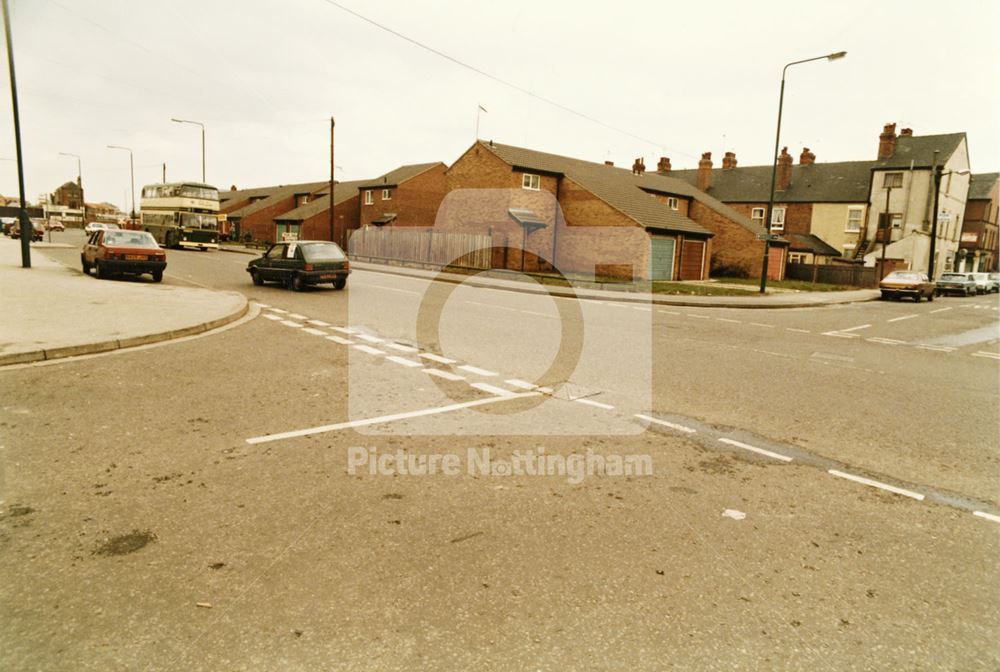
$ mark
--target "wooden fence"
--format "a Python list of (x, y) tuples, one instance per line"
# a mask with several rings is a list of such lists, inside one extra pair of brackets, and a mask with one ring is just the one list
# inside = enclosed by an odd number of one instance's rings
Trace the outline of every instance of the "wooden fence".
[(873, 267), (865, 267), (859, 264), (842, 265), (838, 264), (815, 264), (789, 263), (786, 268), (786, 279), (831, 284), (873, 288), (878, 284), (877, 275), (878, 269)]
[(420, 264), (439, 267), (449, 266), (476, 269), (491, 269), (492, 237), (487, 235), (441, 232), (430, 229), (386, 228), (355, 229), (348, 241), (349, 257), (360, 260)]

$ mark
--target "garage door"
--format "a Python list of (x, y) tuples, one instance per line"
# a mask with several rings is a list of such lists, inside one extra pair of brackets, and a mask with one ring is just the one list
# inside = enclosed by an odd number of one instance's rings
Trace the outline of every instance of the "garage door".
[(688, 240), (683, 240), (682, 247), (680, 265), (680, 280), (701, 280), (705, 245), (704, 241)]
[(671, 238), (667, 238), (651, 237), (650, 265), (650, 280), (669, 280), (673, 279), (673, 271), (674, 249), (675, 239)]

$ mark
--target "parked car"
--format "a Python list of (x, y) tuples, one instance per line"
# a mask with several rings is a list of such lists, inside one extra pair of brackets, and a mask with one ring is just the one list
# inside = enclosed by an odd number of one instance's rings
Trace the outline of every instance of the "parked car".
[(983, 272), (973, 272), (972, 275), (976, 283), (978, 294), (985, 294), (1000, 291), (997, 280), (991, 280), (989, 273)]
[(943, 273), (936, 283), (936, 294), (940, 296), (944, 294), (960, 294), (966, 296), (975, 295), (977, 291), (976, 287), (976, 283), (971, 273)]
[(65, 231), (65, 226), (62, 221), (54, 218), (48, 219), (47, 228), (50, 231)]
[(879, 288), (883, 299), (898, 299), (906, 296), (911, 297), (918, 302), (923, 298), (933, 301), (935, 290), (935, 284), (930, 281), (926, 273), (915, 271), (893, 271), (880, 282)]
[[(32, 228), (31, 241), (41, 241), (44, 239), (45, 231), (44, 221), (32, 218), (30, 222)], [(20, 226), (16, 225), (12, 227), (10, 236), (15, 239), (20, 239)]]
[(97, 278), (104, 279), (116, 274), (140, 275), (150, 273), (154, 282), (161, 282), (166, 264), (166, 254), (159, 247), (151, 233), (141, 231), (106, 230), (100, 229), (90, 235), (81, 252), (81, 264), (84, 273), (89, 275), (91, 268), (95, 268)]
[(310, 285), (330, 282), (337, 291), (345, 287), (350, 270), (349, 260), (341, 248), (335, 243), (327, 241), (287, 241), (271, 245), (263, 256), (250, 261), (247, 268), (255, 285), (261, 285), (268, 281), (278, 282), (296, 291), (301, 291)]
[(18, 220), (14, 217), (2, 217), (0, 220), (0, 225), (2, 225), (2, 230), (3, 234), (7, 236), (11, 236), (13, 228), (17, 225)]
[(993, 284), (994, 291), (1000, 293), (1000, 273), (994, 272), (989, 274), (990, 279)]
[(89, 222), (84, 228), (85, 233), (91, 234), (99, 230), (108, 230), (110, 225), (100, 222)]

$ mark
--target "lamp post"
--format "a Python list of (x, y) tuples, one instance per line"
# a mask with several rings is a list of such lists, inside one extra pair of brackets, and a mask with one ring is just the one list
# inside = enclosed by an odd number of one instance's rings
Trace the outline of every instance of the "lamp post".
[(882, 230), (882, 240), (881, 259), (879, 269), (879, 281), (885, 277), (885, 270), (884, 268), (886, 256), (886, 249), (889, 243), (890, 235), (890, 197), (893, 186), (886, 186), (886, 204), (883, 225), (880, 229)]
[(175, 118), (171, 118), (171, 121), (178, 123), (185, 123), (197, 125), (201, 128), (201, 142), (202, 164), (202, 179), (203, 183), (206, 183), (205, 154), (205, 125), (201, 122)]
[(134, 166), (133, 153), (130, 148), (119, 146), (108, 145), (107, 148), (128, 151), (130, 155), (130, 168), (131, 190), (131, 201), (130, 222), (131, 226), (135, 227), (135, 211), (134, 188)]
[(85, 227), (87, 225), (86, 218), (86, 206), (84, 194), (82, 186), (82, 167), (81, 157), (77, 154), (62, 152), (57, 153), (62, 156), (75, 157), (78, 164), (78, 185), (80, 189), (81, 201), (81, 227)]
[(781, 122), (786, 73), (788, 68), (794, 65), (825, 59), (831, 61), (840, 59), (846, 56), (846, 50), (825, 55), (797, 61), (786, 64), (783, 69), (779, 99), (779, 104), (775, 145), (773, 156), (771, 182), (769, 199), (765, 222), (765, 231), (764, 250), (760, 288), (760, 293), (764, 294), (766, 290), (766, 284), (769, 261), (770, 235), (770, 227), (773, 210), (776, 179), (777, 162), (779, 147)]
[(938, 149), (934, 151), (934, 194), (931, 233), (928, 260), (928, 276), (931, 281), (935, 281), (936, 261), (935, 263), (938, 217), (940, 184), (943, 176), (953, 174), (964, 175), (968, 175), (971, 171), (967, 169), (955, 170), (944, 172), (942, 166), (937, 164)]
[(31, 260), (30, 245), (32, 234), (32, 225), (27, 214), (25, 192), (23, 165), (23, 155), (21, 139), (19, 111), (12, 40), (12, 34), (7, 0), (2, 0), (2, 7), (11, 94), (19, 189), (19, 219), (22, 268), (31, 268)]

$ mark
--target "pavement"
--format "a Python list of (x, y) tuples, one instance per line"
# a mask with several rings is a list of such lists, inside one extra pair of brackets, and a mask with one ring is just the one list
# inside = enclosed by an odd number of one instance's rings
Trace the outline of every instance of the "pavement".
[(0, 366), (27, 363), (108, 351), (189, 336), (219, 327), (242, 317), (248, 309), (246, 298), (238, 293), (155, 284), (145, 275), (142, 279), (100, 281), (53, 261), (40, 252), (47, 247), (67, 247), (48, 243), (32, 244), (31, 269), (22, 268), (19, 241), (0, 237), (0, 313), (5, 317), (0, 324)]
[[(733, 308), (756, 309), (800, 308), (871, 301), (879, 298), (880, 292), (876, 289), (812, 292), (781, 290), (762, 295), (736, 296), (714, 296), (659, 294), (610, 288), (607, 283), (574, 282), (573, 288), (539, 284), (528, 276), (515, 272), (491, 270), (473, 276), (399, 265), (381, 264), (351, 260), (352, 268), (363, 270), (483, 288), (531, 294), (541, 294), (557, 297), (674, 306), (694, 306), (704, 308)], [(223, 251), (260, 256), (263, 250), (230, 245), (220, 247)], [(692, 287), (706, 283), (692, 283)]]

